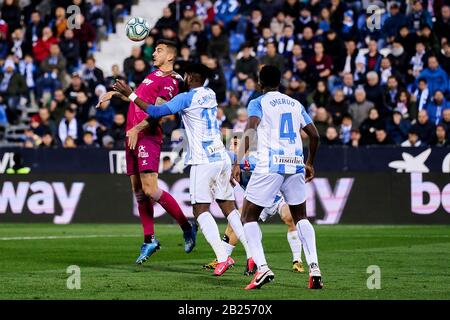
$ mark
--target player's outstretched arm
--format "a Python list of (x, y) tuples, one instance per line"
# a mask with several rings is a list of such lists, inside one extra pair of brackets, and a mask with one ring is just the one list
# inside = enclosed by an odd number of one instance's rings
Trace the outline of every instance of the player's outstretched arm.
[(305, 166), (305, 182), (309, 182), (314, 178), (314, 174), (315, 174), (313, 165), (319, 143), (319, 135), (317, 129), (313, 123), (312, 122), (302, 128), (308, 136), (310, 141), (309, 142), (309, 148), (308, 157)]
[(113, 96), (117, 96), (121, 98), (122, 100), (126, 101), (130, 101), (127, 96), (125, 96), (120, 93), (116, 91), (110, 91), (108, 92), (107, 92), (100, 97), (99, 100), (98, 105), (97, 103), (96, 108), (100, 107), (101, 104), (108, 101), (112, 99)]

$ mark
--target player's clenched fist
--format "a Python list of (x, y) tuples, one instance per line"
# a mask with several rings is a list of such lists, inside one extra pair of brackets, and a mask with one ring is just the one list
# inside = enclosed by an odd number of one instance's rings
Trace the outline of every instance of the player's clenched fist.
[(232, 172), (230, 182), (234, 188), (235, 184), (236, 185), (235, 181), (239, 183), (240, 181), (240, 165), (238, 164), (234, 164), (232, 170)]
[(314, 167), (310, 164), (305, 164), (305, 182), (310, 182), (314, 178), (315, 170), (314, 172)]

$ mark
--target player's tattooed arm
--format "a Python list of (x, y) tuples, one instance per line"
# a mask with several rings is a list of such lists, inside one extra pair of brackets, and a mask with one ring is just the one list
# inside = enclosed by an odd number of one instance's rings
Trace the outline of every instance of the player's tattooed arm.
[(230, 181), (233, 186), (235, 186), (235, 181), (240, 182), (240, 165), (242, 158), (246, 155), (250, 148), (250, 147), (255, 145), (257, 137), (256, 134), (256, 130), (261, 120), (259, 117), (254, 116), (250, 116), (247, 125), (245, 129), (244, 134), (241, 139), (241, 143), (239, 145), (239, 149), (234, 161)]
[(317, 129), (313, 123), (309, 123), (311, 124), (306, 125), (303, 129), (308, 136), (310, 141), (309, 142), (309, 148), (308, 157), (305, 166), (305, 180), (306, 182), (310, 182), (314, 177), (315, 173), (313, 165), (319, 143), (319, 135)]

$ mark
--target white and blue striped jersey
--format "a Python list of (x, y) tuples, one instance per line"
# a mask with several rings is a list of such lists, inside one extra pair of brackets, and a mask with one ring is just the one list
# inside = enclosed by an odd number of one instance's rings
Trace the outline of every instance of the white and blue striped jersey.
[(190, 90), (189, 92), (181, 93), (165, 104), (167, 105), (172, 113), (181, 112), (182, 119), (186, 132), (188, 143), (188, 148), (185, 161), (185, 165), (202, 164), (225, 160), (229, 159), (224, 145), (221, 138), (221, 134), (218, 122), (216, 117), (218, 104), (216, 98), (215, 92), (209, 88), (205, 87), (199, 87)]
[(300, 133), (300, 129), (313, 122), (300, 102), (288, 96), (277, 91), (271, 91), (251, 101), (248, 107), (248, 115), (258, 117), (261, 121), (257, 128), (257, 162), (253, 173), (263, 173), (294, 174), (304, 172), (304, 166), (303, 147)]

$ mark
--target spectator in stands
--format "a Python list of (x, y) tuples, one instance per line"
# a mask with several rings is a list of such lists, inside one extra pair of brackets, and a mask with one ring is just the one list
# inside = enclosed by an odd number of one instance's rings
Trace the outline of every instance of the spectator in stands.
[(246, 79), (243, 91), (241, 93), (240, 102), (243, 106), (247, 107), (251, 97), (253, 96), (256, 90), (256, 81), (254, 78), (250, 77)]
[(415, 106), (415, 103), (411, 100), (411, 96), (409, 92), (405, 89), (401, 89), (398, 93), (396, 97), (396, 103), (393, 110), (395, 111), (399, 111), (402, 115), (403, 118), (408, 119), (415, 119), (415, 118), (417, 114), (417, 110)]
[(391, 117), (387, 120), (386, 127), (386, 131), (388, 135), (391, 139), (394, 144), (399, 145), (408, 138), (408, 132), (411, 125), (408, 120), (402, 118), (402, 115), (400, 111), (394, 111)]
[(245, 129), (247, 124), (248, 118), (248, 113), (246, 108), (240, 108), (237, 112), (237, 121), (234, 125), (233, 128), (233, 132), (244, 132)]
[(304, 54), (306, 59), (308, 59), (314, 55), (314, 46), (315, 42), (314, 33), (313, 29), (311, 27), (307, 26), (308, 27), (305, 27), (301, 36), (300, 43), (302, 47), (302, 50)]
[(246, 43), (242, 48), (242, 57), (236, 61), (235, 70), (237, 85), (235, 85), (234, 89), (238, 89), (245, 83), (248, 78), (252, 78), (256, 79), (258, 71), (258, 63), (257, 59), (253, 56), (252, 47), (251, 43)]
[(36, 115), (36, 119), (39, 124), (40, 129), (39, 130), (42, 134), (35, 133), (42, 137), (44, 133), (45, 133), (49, 132), (52, 136), (56, 135), (57, 125), (56, 127), (56, 122), (51, 119), (50, 117), (50, 113), (49, 109), (45, 107), (40, 107), (39, 110), (38, 115)]
[(79, 73), (76, 72), (72, 74), (71, 78), (71, 82), (69, 86), (64, 92), (64, 94), (67, 98), (70, 103), (75, 103), (79, 92), (84, 92), (87, 96), (89, 90), (85, 83), (82, 80)]
[(430, 95), (434, 95), (435, 91), (439, 90), (443, 92), (446, 92), (448, 88), (448, 76), (444, 70), (440, 66), (438, 60), (435, 56), (430, 56), (428, 59), (428, 67), (421, 72), (418, 79), (425, 79), (427, 83)]
[(433, 146), (437, 146), (439, 147), (446, 146), (450, 146), (450, 142), (448, 139), (445, 126), (441, 124), (440, 124), (436, 126), (436, 128), (434, 140), (432, 143)]
[(184, 8), (183, 14), (183, 18), (179, 21), (178, 36), (180, 41), (182, 42), (187, 38), (188, 34), (192, 32), (192, 27), (194, 23), (200, 23), (203, 30), (203, 26), (202, 22), (195, 14), (194, 8), (190, 5), (186, 5)]
[(39, 147), (45, 149), (52, 149), (56, 147), (52, 134), (47, 132), (42, 137), (42, 141)]
[(95, 117), (92, 116), (88, 118), (88, 119), (82, 126), (83, 133), (84, 132), (91, 132), (93, 136), (93, 140), (97, 142), (101, 141), (101, 137), (107, 132), (101, 129), (105, 129), (107, 128), (101, 126), (98, 122)]
[(72, 145), (70, 140), (68, 144), (66, 140), (69, 136), (72, 140), (77, 139), (81, 136), (82, 131), (80, 128), (76, 118), (76, 112), (74, 108), (68, 107), (65, 111), (63, 119), (60, 122), (58, 128), (58, 136), (60, 143), (64, 145), (65, 149), (67, 147), (66, 145)]
[(360, 146), (361, 136), (359, 129), (355, 128), (351, 130), (351, 132), (350, 141), (348, 145), (351, 147), (352, 147), (356, 148)]
[(380, 69), (378, 73), (380, 76), (380, 85), (382, 86), (386, 86), (390, 77), (394, 77), (399, 80), (402, 76), (392, 68), (389, 58), (386, 57), (381, 59)]
[(276, 66), (279, 70), (284, 71), (285, 67), (285, 58), (281, 55), (277, 53), (277, 49), (275, 45), (275, 43), (271, 43), (269, 42), (266, 47), (267, 53), (263, 56), (261, 57), (259, 62), (263, 65), (269, 65)]
[(39, 11), (33, 11), (31, 14), (31, 21), (26, 26), (25, 38), (26, 44), (26, 53), (31, 53), (34, 46), (35, 45), (42, 34), (42, 30), (44, 29), (45, 25), (44, 21), (43, 20)]
[(141, 47), (141, 49), (142, 57), (147, 64), (150, 64), (153, 60), (153, 55), (155, 47), (155, 44), (154, 37), (150, 35), (146, 38), (144, 43)]
[(369, 145), (376, 144), (376, 129), (382, 128), (383, 124), (378, 111), (376, 108), (371, 108), (369, 111), (369, 117), (362, 122), (359, 128), (361, 133), (361, 143), (364, 145)]
[(95, 117), (99, 124), (104, 126), (108, 129), (112, 127), (114, 120), (114, 110), (110, 105), (109, 101), (105, 102), (103, 102), (96, 110)]
[(28, 93), (27, 98), (28, 96), (29, 101), (31, 101), (30, 96), (31, 92), (34, 92), (39, 71), (38, 67), (35, 64), (33, 58), (30, 54), (26, 54), (23, 60), (20, 61), (19, 66), (19, 70), (20, 74), (25, 78), (26, 84), (28, 88)]
[(102, 40), (107, 38), (108, 30), (110, 24), (111, 18), (111, 14), (109, 6), (105, 4), (103, 0), (94, 0), (90, 8), (88, 13), (87, 18), (90, 23), (96, 30), (97, 40)]
[(224, 108), (224, 114), (226, 118), (229, 122), (234, 123), (237, 118), (237, 112), (242, 106), (239, 101), (238, 94), (232, 91), (229, 94), (229, 98), (227, 104)]
[(331, 146), (332, 145), (336, 146), (337, 145), (342, 145), (342, 141), (340, 140), (338, 132), (336, 127), (332, 125), (326, 128), (326, 132), (325, 136), (321, 141), (322, 144)]
[(1, 8), (1, 15), (2, 19), (6, 22), (8, 26), (9, 34), (10, 34), (15, 30), (21, 27), (21, 10), (16, 1), (12, 0), (5, 0)]
[(82, 80), (87, 83), (89, 88), (91, 91), (95, 89), (97, 85), (105, 83), (104, 82), (104, 75), (102, 70), (96, 66), (96, 62), (95, 57), (91, 56), (87, 58), (81, 74)]
[(20, 109), (21, 105), (20, 101), (22, 97), (26, 96), (27, 92), (27, 88), (25, 80), (21, 74), (15, 71), (15, 65), (12, 59), (7, 59), (4, 64), (3, 68), (4, 72), (0, 74), (0, 94), (3, 98), (6, 103), (7, 107), (6, 111), (7, 117), (12, 124), (18, 124), (19, 118), (21, 111)]
[(351, 131), (353, 127), (353, 122), (351, 117), (348, 113), (343, 115), (341, 124), (339, 128), (339, 137), (342, 143), (342, 144), (346, 145), (350, 143), (351, 135)]
[(389, 8), (389, 17), (385, 21), (382, 27), (382, 34), (383, 38), (387, 44), (392, 44), (399, 31), (401, 26), (405, 25), (407, 23), (405, 15), (400, 11), (400, 6), (398, 2), (392, 2)]
[(424, 68), (428, 60), (428, 54), (426, 50), (425, 46), (422, 41), (418, 41), (416, 44), (416, 48), (415, 55), (411, 57), (409, 69), (408, 67), (408, 74), (410, 77), (408, 78), (408, 82), (418, 77)]
[[(402, 75), (407, 75), (407, 72), (409, 64), (410, 58), (407, 52), (412, 52), (410, 51), (406, 51), (403, 45), (396, 39), (393, 44), (392, 46), (392, 50), (388, 57), (390, 59), (392, 67), (395, 71)], [(403, 82), (406, 79), (402, 79)]]
[[(344, 114), (345, 115), (348, 111), (349, 103), (345, 100), (345, 96), (343, 90), (341, 89), (336, 89), (330, 101), (324, 105), (326, 109), (329, 112), (332, 117), (335, 124), (340, 124), (341, 121)], [(350, 127), (349, 130), (351, 129)], [(345, 142), (346, 143), (349, 141)]]
[(357, 49), (355, 41), (352, 39), (350, 39), (345, 42), (345, 50), (346, 54), (342, 56), (342, 51), (340, 55), (339, 54), (340, 59), (335, 69), (340, 73), (340, 77), (346, 74), (350, 74), (350, 75), (354, 74), (354, 73), (356, 69), (356, 59), (359, 53), (358, 49)]
[(278, 53), (282, 55), (287, 59), (290, 59), (296, 39), (293, 26), (289, 25), (285, 25), (283, 29), (283, 34), (280, 38), (278, 42)]
[(68, 26), (66, 16), (66, 10), (62, 7), (57, 7), (55, 11), (55, 17), (50, 23), (53, 29), (55, 35), (58, 39), (61, 38), (65, 31), (69, 29)]
[(344, 73), (343, 75), (342, 86), (342, 90), (345, 96), (346, 101), (350, 103), (354, 102), (355, 92), (355, 87), (353, 79), (353, 74), (351, 73)]
[(226, 81), (225, 76), (222, 69), (215, 58), (211, 58), (206, 60), (206, 66), (210, 68), (212, 72), (212, 75), (209, 80), (209, 87), (216, 93), (216, 97), (219, 104), (222, 104), (226, 99), (226, 95), (227, 85)]
[(63, 90), (62, 89), (57, 89), (54, 93), (54, 95), (53, 99), (50, 103), (49, 107), (50, 115), (51, 119), (56, 123), (60, 122), (64, 115), (65, 110), (69, 107), (69, 103), (67, 100)]
[(444, 110), (450, 109), (450, 103), (446, 100), (442, 91), (438, 90), (434, 92), (433, 100), (429, 102), (426, 107), (427, 114), (429, 115), (429, 120), (436, 125), (440, 123), (443, 117), (443, 114)]
[(107, 135), (105, 135), (102, 139), (102, 143), (103, 147), (109, 149), (113, 149), (114, 147), (114, 140), (111, 136)]
[(131, 55), (124, 60), (123, 65), (123, 69), (126, 76), (126, 77), (130, 77), (133, 72), (134, 68), (134, 62), (142, 57), (142, 49), (141, 47), (136, 45), (132, 47), (131, 51)]
[(64, 141), (63, 146), (65, 148), (69, 149), (76, 148), (77, 146), (76, 142), (74, 138), (70, 136), (67, 136)]
[(360, 88), (355, 90), (355, 102), (349, 106), (349, 113), (352, 117), (355, 127), (359, 128), (362, 122), (368, 118), (369, 112), (375, 105), (371, 102), (366, 100), (366, 94), (364, 89)]
[(53, 33), (50, 27), (45, 27), (42, 32), (42, 37), (38, 39), (34, 46), (33, 47), (33, 53), (36, 63), (40, 63), (47, 58), (50, 54), (50, 49), (51, 45), (56, 44), (58, 43), (58, 39), (54, 37)]
[(318, 81), (315, 90), (311, 92), (311, 94), (307, 96), (308, 107), (309, 109), (313, 109), (321, 107), (325, 107), (328, 103), (330, 99), (330, 93), (327, 88), (326, 83), (323, 81)]
[(383, 127), (378, 127), (380, 128), (376, 128), (375, 133), (375, 137), (376, 139), (375, 144), (378, 145), (392, 145), (392, 142), (386, 131)]
[(314, 45), (314, 56), (309, 59), (308, 63), (311, 73), (316, 76), (314, 77), (316, 81), (321, 80), (325, 80), (332, 74), (333, 66), (331, 57), (325, 54), (324, 53), (324, 48), (323, 43), (317, 41)]
[(422, 142), (420, 141), (418, 131), (413, 127), (411, 127), (408, 133), (408, 139), (401, 143), (401, 147), (418, 147), (422, 146)]
[(397, 97), (400, 89), (398, 81), (396, 77), (392, 75), (387, 78), (386, 86), (383, 91), (383, 96), (384, 96), (383, 100), (385, 101), (386, 106), (389, 110), (393, 110), (396, 106), (397, 101)]
[(99, 147), (98, 143), (94, 141), (94, 138), (92, 132), (89, 131), (85, 131), (83, 134), (83, 141), (81, 145), (81, 147), (86, 149), (97, 148)]
[(421, 110), (418, 114), (418, 121), (412, 126), (418, 134), (420, 139), (422, 143), (426, 145), (430, 145), (432, 141), (434, 134), (435, 130), (435, 126), (429, 119), (429, 118), (428, 114), (426, 110)]
[(434, 24), (434, 32), (436, 32), (436, 36), (440, 39), (441, 39), (441, 43), (446, 41), (450, 41), (450, 5), (444, 3), (444, 4), (441, 8), (441, 15), (437, 17), (436, 21)]
[(114, 116), (114, 122), (110, 129), (109, 128), (108, 135), (110, 135), (114, 140), (114, 148), (121, 149), (125, 146), (126, 136), (126, 125), (125, 121), (126, 121), (124, 114), (120, 113), (116, 113)]
[(149, 72), (149, 67), (144, 63), (146, 62), (142, 59), (136, 59), (134, 62), (134, 67), (133, 71), (128, 79), (129, 79), (130, 84), (135, 87), (138, 87), (144, 79), (145, 79)]
[(444, 71), (448, 74), (446, 75), (450, 74), (450, 43), (448, 42), (447, 42), (443, 44), (442, 49), (440, 52), (439, 57), (439, 62)]
[(239, 2), (236, 0), (219, 0), (214, 3), (215, 22), (219, 24), (223, 27), (227, 28), (228, 26), (233, 20), (236, 16), (238, 12), (239, 8)]
[(50, 55), (41, 62), (40, 66), (40, 70), (45, 73), (48, 72), (53, 72), (56, 68), (58, 75), (58, 79), (64, 87), (66, 84), (66, 64), (67, 62), (65, 58), (61, 53), (59, 45), (55, 43), (50, 46)]
[(81, 28), (74, 28), (74, 38), (79, 41), (80, 47), (80, 57), (83, 63), (85, 62), (88, 55), (88, 51), (92, 48), (96, 39), (96, 29), (92, 25), (92, 24), (88, 22), (83, 14), (78, 14), (75, 19), (75, 23)]
[(314, 123), (318, 131), (321, 141), (326, 138), (326, 133), (327, 129), (331, 122), (331, 120), (328, 114), (325, 109), (326, 108), (320, 107), (318, 107), (315, 112), (315, 116), (313, 117)]
[(10, 52), (14, 57), (20, 60), (24, 58), (25, 54), (27, 54), (25, 39), (24, 34), (22, 29), (17, 29), (12, 33), (11, 37), (12, 43), (11, 42)]
[(68, 29), (64, 31), (64, 35), (61, 39), (59, 43), (60, 49), (67, 62), (67, 72), (71, 73), (78, 67), (80, 58), (80, 44), (78, 40), (74, 38), (74, 33), (72, 29)]
[(443, 118), (440, 124), (444, 125), (446, 127), (447, 137), (450, 137), (450, 110), (448, 109), (447, 109), (443, 111)]
[(200, 54), (207, 52), (208, 42), (206, 33), (203, 29), (201, 23), (194, 21), (192, 24), (191, 32), (187, 36), (185, 40), (184, 45), (188, 46), (191, 52), (192, 57), (198, 58)]
[(210, 39), (209, 39), (207, 51), (209, 56), (218, 59), (222, 62), (230, 62), (230, 47), (228, 37), (223, 33), (222, 28), (219, 24), (213, 24), (211, 28), (211, 33), (212, 35)]
[(382, 88), (379, 84), (379, 77), (375, 70), (367, 73), (366, 80), (367, 78), (367, 82), (364, 86), (365, 93), (368, 100), (374, 103), (381, 117), (385, 117), (384, 116), (388, 111), (386, 108), (384, 98), (384, 93)]
[(167, 27), (175, 30), (178, 28), (178, 24), (176, 19), (169, 7), (165, 7), (163, 10), (163, 17), (159, 18), (151, 32), (152, 35), (155, 35), (162, 34), (162, 30)]

